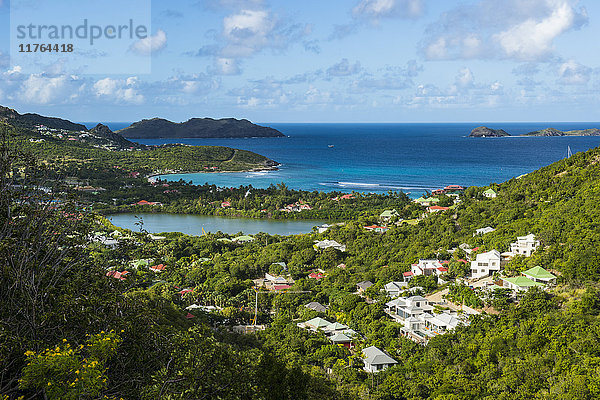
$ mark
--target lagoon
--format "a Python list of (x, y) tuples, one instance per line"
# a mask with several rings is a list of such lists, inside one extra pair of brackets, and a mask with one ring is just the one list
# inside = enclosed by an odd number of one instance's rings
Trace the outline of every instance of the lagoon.
[(240, 232), (247, 234), (254, 234), (262, 232), (272, 235), (288, 235), (310, 233), (313, 227), (321, 225), (328, 222), (321, 220), (281, 220), (263, 219), (233, 218), (213, 216), (191, 215), (179, 214), (123, 213), (106, 216), (114, 225), (134, 231), (140, 231), (140, 226), (135, 224), (141, 219), (143, 223), (143, 229), (151, 233), (174, 232), (180, 232), (185, 234), (199, 236), (203, 234), (202, 230), (214, 233), (218, 231), (229, 234), (236, 234)]

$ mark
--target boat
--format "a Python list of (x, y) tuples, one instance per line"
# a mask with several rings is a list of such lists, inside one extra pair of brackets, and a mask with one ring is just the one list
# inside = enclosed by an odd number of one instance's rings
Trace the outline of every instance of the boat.
[(330, 145), (332, 144), (328, 145), (329, 148), (333, 148), (334, 146), (335, 145)]

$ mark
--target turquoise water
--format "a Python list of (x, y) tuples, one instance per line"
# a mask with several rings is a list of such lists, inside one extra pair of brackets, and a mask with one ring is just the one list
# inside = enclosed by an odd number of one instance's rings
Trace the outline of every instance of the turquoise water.
[[(169, 180), (183, 179), (198, 184), (206, 183), (227, 186), (251, 185), (260, 189), (283, 181), (288, 187), (308, 190), (384, 192), (390, 190), (402, 190), (416, 196), (422, 192), (452, 184), (481, 186), (503, 181), (535, 170), (565, 157), (569, 145), (573, 153), (586, 150), (600, 145), (600, 137), (532, 137), (472, 138), (466, 137), (474, 127), (482, 125), (504, 129), (513, 136), (551, 126), (563, 130), (599, 127), (600, 123), (454, 123), (450, 124), (266, 124), (279, 130), (289, 137), (281, 138), (141, 140), (144, 144), (181, 143), (196, 145), (222, 145), (257, 152), (281, 163), (280, 171), (249, 173), (190, 174), (165, 176)], [(127, 124), (108, 125), (115, 129), (121, 128)]]
[(142, 214), (125, 213), (111, 215), (107, 217), (114, 225), (134, 231), (139, 231), (140, 226), (135, 224), (140, 220), (135, 217), (141, 217), (143, 222), (143, 229), (151, 233), (174, 232), (180, 232), (190, 235), (203, 235), (202, 229), (214, 233), (218, 231), (232, 235), (241, 232), (252, 235), (261, 232), (273, 235), (291, 235), (311, 232), (313, 227), (326, 223), (326, 221), (308, 220), (275, 220), (232, 218), (209, 216), (170, 214)]

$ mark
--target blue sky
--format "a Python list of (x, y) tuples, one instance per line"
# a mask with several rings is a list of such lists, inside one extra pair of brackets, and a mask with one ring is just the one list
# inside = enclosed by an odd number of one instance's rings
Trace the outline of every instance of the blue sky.
[[(94, 74), (68, 63), (52, 63), (37, 71), (30, 71), (10, 59), (10, 3), (0, 0), (0, 104), (25, 112), (37, 112), (82, 121), (130, 121), (157, 116), (179, 121), (204, 116), (247, 118), (256, 122), (341, 122), (596, 121), (600, 102), (600, 52), (598, 48), (600, 4), (597, 0), (482, 0), (460, 1), (436, 0), (339, 0), (316, 1), (210, 0), (151, 1), (151, 37), (131, 44), (129, 49), (151, 58), (151, 73)], [(102, 64), (102, 55), (93, 60)]]

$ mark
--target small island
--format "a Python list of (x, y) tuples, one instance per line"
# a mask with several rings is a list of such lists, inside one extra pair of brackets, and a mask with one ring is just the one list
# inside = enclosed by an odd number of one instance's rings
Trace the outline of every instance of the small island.
[(482, 126), (481, 126), (472, 130), (469, 136), (470, 137), (501, 137), (510, 136), (507, 132), (501, 129), (493, 129), (488, 127)]
[(157, 118), (147, 119), (134, 123), (128, 127), (118, 131), (122, 136), (132, 139), (184, 138), (240, 138), (263, 137), (286, 137), (282, 133), (272, 128), (257, 125), (245, 119), (240, 120), (232, 118), (221, 119), (203, 118), (194, 118), (182, 123), (176, 123), (165, 119)]

